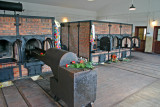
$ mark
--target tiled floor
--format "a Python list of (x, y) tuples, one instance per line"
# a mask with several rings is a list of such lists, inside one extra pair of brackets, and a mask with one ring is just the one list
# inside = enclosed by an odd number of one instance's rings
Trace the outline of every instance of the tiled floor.
[[(94, 107), (160, 107), (160, 65), (159, 67), (160, 61), (160, 56), (157, 55), (147, 54), (137, 52), (133, 52), (132, 55), (133, 56), (130, 62), (121, 62), (109, 64), (99, 65), (98, 68), (97, 75), (98, 73), (97, 90), (97, 98), (95, 102), (94, 103)], [(53, 100), (54, 95), (53, 97), (50, 93), (50, 88), (49, 77), (53, 75), (51, 74), (42, 74), (44, 75), (40, 75), (44, 78), (34, 82), (30, 79), (21, 80), (13, 81), (14, 85), (0, 89), (0, 107), (6, 106), (11, 107), (23, 107), (27, 106), (40, 107), (40, 106), (47, 107), (66, 106), (63, 101), (59, 101), (58, 103)]]

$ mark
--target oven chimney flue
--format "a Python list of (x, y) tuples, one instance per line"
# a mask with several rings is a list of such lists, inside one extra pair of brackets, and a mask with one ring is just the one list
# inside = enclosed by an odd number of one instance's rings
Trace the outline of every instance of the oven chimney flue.
[(0, 10), (6, 10), (13, 11), (17, 11), (22, 12), (23, 10), (23, 8), (22, 3), (16, 3), (12, 2), (0, 1)]

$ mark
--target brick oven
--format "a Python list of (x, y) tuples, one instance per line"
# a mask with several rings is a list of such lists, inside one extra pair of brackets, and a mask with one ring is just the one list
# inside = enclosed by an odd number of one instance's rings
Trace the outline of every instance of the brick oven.
[(43, 72), (47, 72), (51, 71), (50, 67), (49, 67), (42, 62), (30, 56), (28, 52), (32, 49), (37, 48), (43, 49), (46, 50), (50, 48), (54, 47), (54, 17), (47, 17), (33, 16), (13, 15), (5, 15), (1, 14), (0, 17), (0, 68), (0, 82), (14, 79), (26, 76), (30, 76), (37, 75)]
[[(132, 37), (132, 32), (133, 26), (132, 24), (122, 23), (112, 22), (100, 21), (92, 20), (89, 20), (85, 21), (79, 21), (73, 22), (61, 23), (61, 39), (62, 49), (64, 49), (73, 52), (77, 54), (77, 56), (86, 58), (87, 59), (96, 63), (109, 61), (110, 60), (112, 55), (115, 54), (119, 59), (124, 58), (131, 56), (131, 49), (133, 48), (133, 44), (134, 44), (134, 48), (138, 48), (140, 44), (139, 43), (139, 39), (136, 37)], [(95, 33), (94, 43), (91, 43), (91, 34), (93, 25), (94, 25)]]

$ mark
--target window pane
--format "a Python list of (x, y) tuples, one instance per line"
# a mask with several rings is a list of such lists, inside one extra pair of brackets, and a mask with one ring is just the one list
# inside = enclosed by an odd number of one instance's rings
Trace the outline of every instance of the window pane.
[(139, 36), (140, 40), (143, 40), (144, 29), (143, 28), (139, 28)]
[(139, 35), (140, 40), (143, 40), (143, 35)]
[(139, 28), (139, 35), (138, 33), (140, 40), (145, 40), (146, 38), (147, 29), (145, 28)]
[(160, 29), (158, 29), (157, 40), (158, 41), (160, 41)]
[(145, 27), (144, 30), (143, 40), (147, 39), (146, 38), (147, 29)]
[(157, 41), (160, 41), (160, 34), (158, 35), (157, 36)]
[(158, 35), (160, 35), (160, 29), (158, 29)]

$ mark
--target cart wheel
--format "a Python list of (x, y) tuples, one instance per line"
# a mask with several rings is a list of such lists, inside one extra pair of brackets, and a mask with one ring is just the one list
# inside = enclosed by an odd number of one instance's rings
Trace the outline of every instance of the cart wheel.
[(55, 94), (54, 99), (57, 103), (59, 100), (60, 100)]

